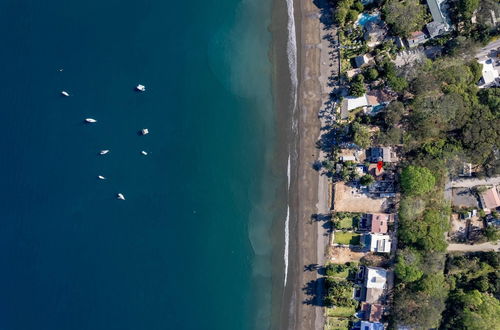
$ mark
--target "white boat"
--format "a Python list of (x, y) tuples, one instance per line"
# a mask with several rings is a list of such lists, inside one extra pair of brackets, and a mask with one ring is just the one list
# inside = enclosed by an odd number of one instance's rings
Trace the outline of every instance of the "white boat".
[(101, 180), (105, 180), (106, 178), (104, 176), (100, 175), (97, 177)]
[(141, 151), (142, 156), (143, 155), (147, 155), (148, 153), (145, 151)]
[(144, 92), (146, 89), (144, 85), (140, 84), (139, 83), (136, 87), (136, 90), (139, 91)]
[(145, 128), (141, 130), (141, 134), (144, 135), (145, 135), (149, 134), (149, 130), (146, 128)]
[(125, 198), (123, 194), (119, 193), (117, 195), (117, 199), (124, 200), (125, 200)]
[(100, 153), (100, 155), (104, 155), (108, 153), (109, 153), (110, 150), (101, 150)]
[(87, 118), (84, 120), (88, 123), (96, 123), (97, 121), (95, 119), (91, 118)]
[(66, 91), (62, 91), (61, 93), (62, 95), (67, 97), (71, 95), (67, 92)]

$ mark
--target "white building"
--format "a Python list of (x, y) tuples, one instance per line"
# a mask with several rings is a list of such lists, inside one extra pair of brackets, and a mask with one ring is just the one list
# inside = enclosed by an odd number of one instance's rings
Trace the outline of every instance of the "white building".
[(369, 234), (366, 240), (366, 246), (369, 247), (370, 251), (374, 252), (383, 253), (390, 253), (391, 249), (391, 239), (389, 235), (377, 234)]

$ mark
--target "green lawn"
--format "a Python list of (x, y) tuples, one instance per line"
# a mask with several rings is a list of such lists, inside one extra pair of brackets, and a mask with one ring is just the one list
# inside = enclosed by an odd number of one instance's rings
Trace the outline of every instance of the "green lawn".
[(356, 313), (356, 308), (352, 307), (335, 307), (331, 308), (327, 308), (327, 316), (330, 317), (342, 317), (347, 318), (351, 316)]
[(349, 229), (354, 228), (354, 223), (353, 218), (349, 217), (345, 217), (338, 219), (337, 226), (336, 224), (337, 229)]
[(325, 330), (349, 330), (349, 321), (346, 319), (342, 319), (334, 317), (327, 317), (326, 323), (325, 326)]
[(350, 245), (359, 245), (361, 236), (360, 234), (349, 232), (345, 232), (337, 231), (334, 233), (335, 237), (334, 242), (339, 244)]
[(359, 224), (359, 215), (358, 215), (354, 213), (338, 213), (334, 220), (336, 229), (350, 229), (357, 228)]

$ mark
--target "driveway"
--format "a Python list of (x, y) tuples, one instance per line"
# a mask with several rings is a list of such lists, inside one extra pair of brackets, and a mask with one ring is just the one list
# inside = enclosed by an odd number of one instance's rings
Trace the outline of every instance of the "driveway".
[(469, 179), (464, 179), (456, 180), (452, 181), (447, 184), (446, 189), (453, 188), (471, 188), (476, 186), (487, 185), (499, 185), (500, 183), (500, 176), (495, 177), (482, 179), (473, 178)]
[(498, 243), (494, 243), (488, 242), (489, 243), (476, 244), (472, 245), (468, 244), (449, 244), (447, 250), (449, 252), (471, 252), (492, 251), (500, 251), (500, 246)]
[(499, 39), (490, 43), (484, 47), (479, 50), (476, 55), (477, 60), (484, 60), (490, 57), (495, 57), (496, 55), (497, 50), (500, 46), (500, 39)]

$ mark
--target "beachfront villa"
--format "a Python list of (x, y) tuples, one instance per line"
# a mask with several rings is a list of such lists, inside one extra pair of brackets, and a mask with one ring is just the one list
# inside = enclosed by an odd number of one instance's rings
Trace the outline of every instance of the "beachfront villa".
[(487, 60), (478, 61), (482, 66), (482, 76), (477, 87), (481, 88), (496, 87), (500, 86), (500, 79), (499, 70), (494, 65), (494, 61), (491, 59), (485, 59)]
[(366, 214), (361, 221), (361, 228), (365, 228), (374, 234), (386, 234), (388, 231), (388, 224), (393, 221), (393, 214), (377, 213), (372, 214)]
[(426, 28), (431, 38), (438, 36), (451, 30), (451, 21), (449, 17), (447, 7), (446, 0), (427, 0), (427, 4), (432, 15), (433, 21), (427, 24)]
[(382, 268), (374, 267), (366, 267), (365, 272), (364, 289), (362, 293), (362, 301), (371, 304), (375, 304), (382, 303), (384, 299), (387, 286), (387, 270)]
[(365, 247), (369, 248), (369, 251), (373, 252), (382, 253), (390, 253), (391, 249), (391, 239), (389, 235), (379, 234), (365, 234), (362, 241)]

